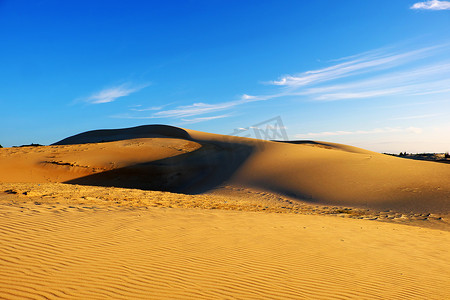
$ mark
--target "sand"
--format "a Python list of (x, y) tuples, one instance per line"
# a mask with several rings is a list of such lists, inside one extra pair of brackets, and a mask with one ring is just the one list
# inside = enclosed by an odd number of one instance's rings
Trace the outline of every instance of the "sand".
[(36, 299), (103, 299), (107, 298), (122, 299), (226, 299), (230, 298), (247, 299), (349, 299), (448, 299), (450, 295), (450, 279), (449, 260), (450, 232), (403, 225), (331, 217), (237, 211), (167, 208), (129, 209), (55, 206), (33, 205), (1, 206), (0, 223), (0, 298), (11, 299), (31, 298)]
[(0, 149), (0, 299), (106, 299), (236, 299), (450, 299), (450, 217), (450, 165), (397, 158), (345, 145), (322, 142), (279, 143), (224, 136), (159, 125), (119, 130), (94, 131), (70, 137), (50, 146)]

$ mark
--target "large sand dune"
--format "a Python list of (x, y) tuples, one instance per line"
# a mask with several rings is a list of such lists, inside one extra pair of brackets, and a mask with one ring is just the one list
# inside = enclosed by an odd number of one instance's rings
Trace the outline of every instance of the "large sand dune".
[(216, 189), (226, 184), (263, 189), (313, 203), (362, 207), (383, 210), (393, 209), (404, 212), (437, 213), (450, 213), (450, 169), (448, 165), (397, 158), (349, 146), (323, 142), (281, 143), (218, 135), (159, 125), (117, 130), (99, 130), (76, 135), (47, 147), (8, 148), (0, 150), (0, 182), (64, 182), (76, 184), (135, 188), (190, 193), (201, 193)]

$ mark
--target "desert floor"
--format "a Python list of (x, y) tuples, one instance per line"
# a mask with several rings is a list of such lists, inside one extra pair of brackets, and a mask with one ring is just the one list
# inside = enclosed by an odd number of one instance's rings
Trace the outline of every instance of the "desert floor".
[(3, 184), (0, 199), (0, 299), (106, 299), (175, 299), (179, 298), (212, 299), (259, 299), (263, 298), (278, 299), (450, 299), (450, 250), (450, 232), (445, 219), (433, 220), (397, 218), (373, 220), (377, 213), (364, 211), (342, 213), (342, 208), (303, 205), (277, 202), (268, 194), (242, 198), (235, 196), (198, 195), (194, 196), (170, 193), (60, 184)]

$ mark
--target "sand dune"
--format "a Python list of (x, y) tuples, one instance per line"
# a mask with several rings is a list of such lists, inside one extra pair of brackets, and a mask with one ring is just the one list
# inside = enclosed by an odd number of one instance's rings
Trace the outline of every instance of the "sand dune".
[(47, 147), (8, 148), (0, 150), (0, 182), (65, 182), (75, 184), (124, 187), (188, 193), (202, 193), (217, 189), (226, 184), (257, 188), (293, 197), (299, 200), (322, 204), (341, 205), (385, 210), (392, 209), (404, 212), (433, 213), (450, 213), (450, 166), (429, 162), (406, 160), (349, 146), (332, 143), (307, 141), (292, 143), (281, 143), (218, 135), (160, 125), (154, 125), (126, 129), (93, 131), (73, 136)]
[(166, 138), (154, 138), (152, 139), (126, 140), (109, 143), (85, 144), (66, 146), (33, 147), (15, 148), (4, 148), (0, 153), (0, 181), (5, 182), (60, 182), (89, 175), (134, 165), (144, 162), (156, 161), (195, 151), (202, 146), (197, 143), (185, 140)]
[(443, 165), (431, 162), (424, 162), (405, 160), (376, 153), (364, 152), (358, 153), (305, 145), (298, 145), (276, 144), (271, 143), (266, 145), (265, 149), (256, 153), (250, 157), (235, 176), (233, 182), (248, 186), (255, 186), (278, 192), (317, 203), (337, 205), (345, 205), (372, 208), (381, 210), (392, 209), (405, 212), (450, 212), (450, 169), (447, 165)]

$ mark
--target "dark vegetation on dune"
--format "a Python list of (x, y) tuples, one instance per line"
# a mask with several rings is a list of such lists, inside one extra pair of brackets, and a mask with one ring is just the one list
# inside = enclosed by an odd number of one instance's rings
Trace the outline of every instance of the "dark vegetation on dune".
[(53, 145), (63, 145), (85, 143), (93, 143), (105, 141), (109, 142), (135, 138), (148, 138), (152, 137), (177, 138), (195, 141), (203, 146), (192, 152), (164, 159), (129, 166), (70, 180), (64, 183), (97, 186), (109, 186), (127, 188), (135, 188), (147, 190), (154, 190), (193, 194), (203, 193), (220, 185), (232, 176), (253, 151), (253, 147), (243, 144), (214, 141), (205, 141), (193, 139), (185, 130), (175, 127), (159, 125), (147, 125), (127, 129), (111, 130), (100, 130), (92, 131), (73, 136), (56, 143)]
[(428, 161), (430, 161), (442, 163), (450, 163), (450, 155), (448, 152), (444, 153), (409, 153), (405, 152), (401, 152), (398, 154), (386, 153), (382, 153), (384, 154), (397, 157), (409, 159)]
[(17, 146), (12, 146), (15, 147), (20, 147), (18, 148), (23, 147), (36, 147), (45, 146), (40, 144), (34, 143), (30, 143), (32, 144), (28, 144)]

